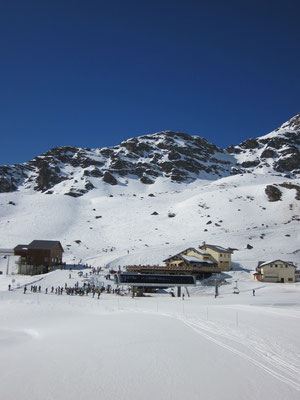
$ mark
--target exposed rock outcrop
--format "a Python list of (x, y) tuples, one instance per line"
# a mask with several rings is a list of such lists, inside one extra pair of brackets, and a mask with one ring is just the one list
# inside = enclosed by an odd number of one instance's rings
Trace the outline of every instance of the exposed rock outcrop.
[(184, 182), (189, 183), (197, 179), (216, 179), (234, 174), (253, 173), (274, 173), (292, 177), (300, 175), (300, 115), (297, 115), (273, 132), (262, 137), (249, 139), (236, 146), (230, 146), (224, 150), (200, 137), (178, 132), (166, 131), (129, 139), (111, 148), (85, 149), (69, 146), (53, 148), (44, 154), (26, 163), (12, 166), (0, 166), (0, 193), (26, 189), (31, 189), (48, 194), (57, 193), (63, 193), (76, 198), (105, 183), (114, 186), (127, 184), (129, 179), (135, 179), (146, 185), (153, 184), (159, 178), (178, 183)]
[(271, 203), (272, 202), (280, 201), (282, 196), (282, 192), (275, 186), (271, 185), (269, 185), (265, 188), (265, 192), (268, 197), (268, 199)]

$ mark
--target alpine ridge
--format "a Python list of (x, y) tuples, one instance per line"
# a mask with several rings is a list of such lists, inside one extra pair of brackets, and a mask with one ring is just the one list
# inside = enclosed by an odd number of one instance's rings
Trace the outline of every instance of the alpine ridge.
[(300, 172), (300, 113), (266, 136), (253, 139), (249, 139), (236, 146), (230, 146), (226, 150), (222, 149), (203, 138), (178, 132), (166, 131), (129, 139), (116, 146), (108, 148), (79, 148), (68, 146), (53, 148), (44, 154), (22, 164), (0, 167), (0, 193), (22, 190), (33, 190), (48, 194), (57, 193), (78, 197), (102, 185), (128, 185), (129, 180), (137, 180), (146, 185), (151, 185), (159, 178), (178, 183), (188, 183), (200, 179), (214, 180), (235, 174), (254, 173), (282, 174), (288, 177), (298, 176)]

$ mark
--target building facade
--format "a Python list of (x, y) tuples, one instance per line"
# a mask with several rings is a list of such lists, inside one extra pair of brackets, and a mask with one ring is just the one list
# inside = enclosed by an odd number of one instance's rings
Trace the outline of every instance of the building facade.
[(18, 269), (18, 273), (28, 275), (34, 275), (48, 272), (52, 267), (62, 264), (62, 260), (63, 250), (61, 243), (59, 241), (39, 240), (34, 240), (28, 245), (19, 245), (14, 248), (14, 255), (19, 256)]
[(188, 248), (162, 261), (168, 266), (174, 267), (181, 266), (192, 266), (196, 264), (206, 266), (216, 266), (216, 264), (210, 255), (204, 251), (198, 250), (194, 248)]
[(231, 256), (233, 252), (233, 250), (231, 249), (227, 249), (220, 246), (207, 244), (203, 244), (202, 246), (199, 246), (200, 251), (204, 251), (210, 255), (212, 260), (217, 263), (221, 271), (228, 271), (232, 269), (232, 265)]
[(295, 282), (295, 275), (296, 267), (293, 263), (280, 260), (275, 260), (266, 262), (260, 261), (256, 269), (257, 272), (254, 275), (254, 279), (265, 282), (279, 283), (291, 282)]

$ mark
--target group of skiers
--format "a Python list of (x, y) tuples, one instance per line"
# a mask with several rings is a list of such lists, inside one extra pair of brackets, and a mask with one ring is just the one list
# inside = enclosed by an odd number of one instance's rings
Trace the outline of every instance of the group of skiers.
[[(96, 295), (99, 300), (101, 293), (105, 292), (109, 294), (121, 294), (119, 287), (115, 289), (109, 284), (106, 286), (98, 287), (89, 283), (83, 283), (83, 286), (79, 286), (78, 280), (73, 286), (68, 286), (66, 282), (64, 286), (56, 286), (58, 287), (51, 286), (49, 291), (47, 286), (45, 289), (45, 294), (50, 294), (63, 295), (63, 293), (73, 296), (73, 295), (86, 296), (92, 294), (93, 299)], [(29, 290), (33, 293), (42, 293), (42, 286), (31, 285)], [(27, 286), (24, 284), (23, 293), (26, 294), (27, 290)], [(8, 290), (11, 291), (11, 285), (8, 285)]]

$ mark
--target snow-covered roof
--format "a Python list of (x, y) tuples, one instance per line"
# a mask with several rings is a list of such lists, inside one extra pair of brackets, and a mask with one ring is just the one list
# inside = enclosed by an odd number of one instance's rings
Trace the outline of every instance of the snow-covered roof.
[(231, 255), (232, 251), (232, 250), (227, 249), (222, 247), (222, 246), (207, 244), (204, 245), (200, 247), (203, 248), (207, 247), (217, 252), (222, 253), (230, 253)]
[[(190, 250), (191, 250), (197, 253), (202, 255), (206, 255), (209, 256), (209, 253), (206, 252), (202, 250), (198, 250), (194, 248), (190, 247), (191, 248), (187, 248), (180, 252), (163, 260), (163, 262), (167, 261), (175, 257), (187, 257), (184, 253)], [(199, 260), (199, 258), (193, 257), (197, 260)]]
[(203, 260), (193, 256), (184, 256), (186, 255), (180, 257), (183, 257), (181, 258), (189, 262), (201, 263), (210, 264), (214, 264), (214, 262), (207, 260)]
[(292, 262), (288, 261), (284, 261), (279, 259), (276, 259), (274, 260), (262, 262), (260, 260), (258, 267), (259, 268), (260, 268), (273, 263), (280, 262), (285, 263), (283, 264), (288, 264), (296, 268), (296, 267)]

